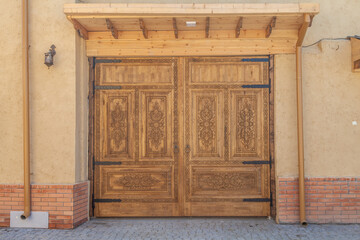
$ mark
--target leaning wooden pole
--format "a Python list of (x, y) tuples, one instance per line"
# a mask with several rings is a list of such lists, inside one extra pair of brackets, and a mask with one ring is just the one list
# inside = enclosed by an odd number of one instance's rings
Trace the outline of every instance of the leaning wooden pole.
[(25, 219), (29, 217), (31, 213), (30, 194), (30, 145), (29, 110), (29, 65), (28, 50), (29, 46), (28, 41), (28, 0), (22, 0), (22, 70), (23, 92), (23, 138), (24, 170), (24, 212), (21, 216), (22, 219)]
[(297, 97), (297, 124), (298, 146), (298, 162), (299, 184), (299, 206), (300, 224), (305, 226), (307, 225), (305, 209), (305, 188), (304, 157), (304, 148), (303, 125), (303, 108), (302, 77), (302, 44), (307, 30), (311, 23), (311, 19), (309, 15), (305, 13), (304, 18), (304, 22), (299, 30), (299, 34), (298, 39), (296, 46), (296, 83), (297, 89), (296, 87)]

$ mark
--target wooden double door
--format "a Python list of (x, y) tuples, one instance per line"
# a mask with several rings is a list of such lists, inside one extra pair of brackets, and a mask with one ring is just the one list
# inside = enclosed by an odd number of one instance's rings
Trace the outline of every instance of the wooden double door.
[(268, 57), (197, 57), (195, 58), (146, 58), (96, 59), (95, 71), (94, 128), (93, 197), (94, 215), (98, 217), (163, 216), (270, 216), (269, 155), (269, 96)]

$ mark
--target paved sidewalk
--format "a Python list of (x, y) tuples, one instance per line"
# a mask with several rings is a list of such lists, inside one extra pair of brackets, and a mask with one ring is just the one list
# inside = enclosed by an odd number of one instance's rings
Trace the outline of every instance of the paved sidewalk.
[(59, 240), (88, 240), (92, 239), (101, 240), (128, 239), (231, 239), (272, 239), (276, 240), (287, 239), (295, 240), (296, 239), (327, 240), (334, 239), (339, 240), (343, 239), (348, 240), (360, 240), (360, 225), (318, 225), (312, 224), (307, 227), (302, 227), (298, 225), (276, 225), (274, 221), (261, 218), (132, 218), (134, 219), (94, 219), (84, 224), (73, 230), (25, 229), (7, 228), (0, 228), (0, 240), (40, 240), (44, 239)]

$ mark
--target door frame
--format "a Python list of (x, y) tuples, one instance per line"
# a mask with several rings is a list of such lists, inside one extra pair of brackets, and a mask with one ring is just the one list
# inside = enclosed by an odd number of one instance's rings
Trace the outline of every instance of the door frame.
[[(95, 111), (94, 95), (95, 77), (95, 57), (88, 57), (89, 67), (89, 79), (88, 108), (89, 118), (88, 120), (89, 124), (88, 129), (88, 179), (90, 183), (89, 200), (89, 216), (92, 217), (94, 216), (94, 166), (93, 162), (94, 160), (94, 131), (95, 125), (94, 121)], [(265, 55), (269, 57), (269, 82), (270, 86), (269, 103), (269, 142), (270, 162), (271, 160), (270, 169), (270, 194), (271, 198), (270, 207), (270, 216), (276, 220), (276, 185), (275, 168), (276, 164), (275, 157), (275, 147), (274, 116), (274, 84), (275, 80), (274, 75), (274, 55)], [(186, 57), (179, 57), (179, 67), (184, 67), (183, 63)], [(238, 56), (222, 56), (225, 57), (243, 57), (247, 55), (240, 55)], [(252, 57), (265, 56), (263, 55), (250, 55)], [(145, 56), (144, 58), (149, 58), (152, 56)], [(180, 142), (183, 138), (183, 136), (180, 136)], [(183, 94), (181, 90), (179, 93)]]

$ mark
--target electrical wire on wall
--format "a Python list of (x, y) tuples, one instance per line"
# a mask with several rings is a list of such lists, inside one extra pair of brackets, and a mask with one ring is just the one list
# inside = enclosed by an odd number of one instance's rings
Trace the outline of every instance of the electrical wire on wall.
[(355, 38), (360, 40), (360, 36), (356, 35), (352, 36), (349, 36), (345, 38), (323, 38), (311, 44), (304, 46), (301, 47), (305, 48), (310, 47), (315, 45), (325, 40), (330, 41), (336, 41), (341, 40), (350, 41), (350, 38)]

